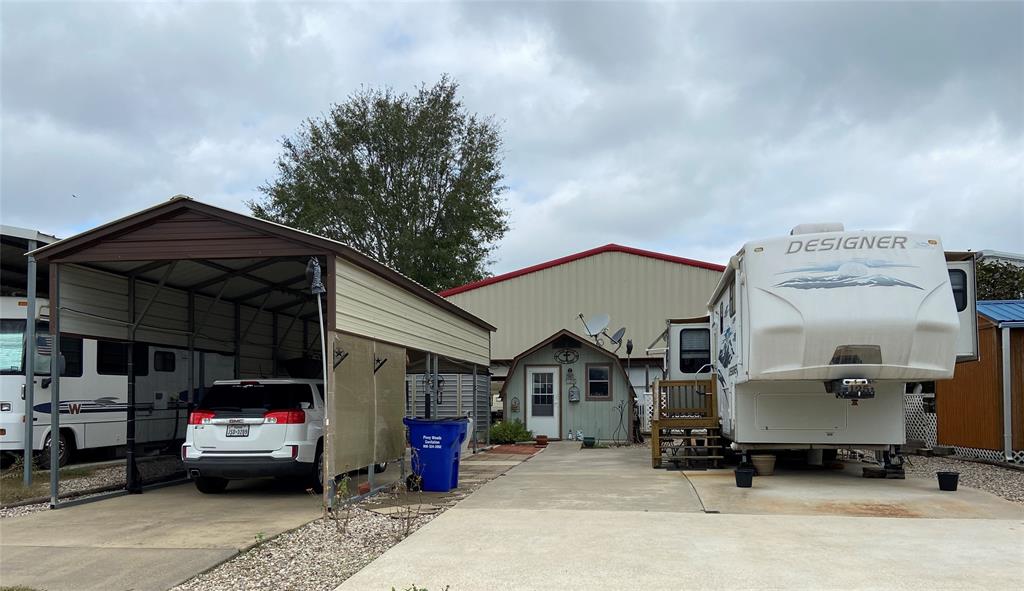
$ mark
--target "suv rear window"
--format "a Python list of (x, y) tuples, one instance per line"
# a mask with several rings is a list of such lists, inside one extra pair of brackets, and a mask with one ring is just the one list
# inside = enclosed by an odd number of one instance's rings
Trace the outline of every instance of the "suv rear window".
[(246, 384), (225, 384), (215, 385), (208, 390), (199, 405), (198, 409), (213, 410), (278, 410), (312, 408), (313, 398), (309, 384), (272, 384), (248, 383)]

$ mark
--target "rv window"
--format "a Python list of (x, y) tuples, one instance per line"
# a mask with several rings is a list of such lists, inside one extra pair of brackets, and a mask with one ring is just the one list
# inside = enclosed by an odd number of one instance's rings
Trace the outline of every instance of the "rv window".
[[(83, 340), (79, 337), (61, 336), (60, 343), (60, 353), (64, 359), (64, 366), (61, 376), (68, 377), (81, 377), (83, 374)], [(48, 357), (45, 361), (45, 369), (42, 373), (48, 376), (50, 372)], [(40, 357), (37, 353), (36, 373), (40, 373), (39, 368)], [(46, 342), (50, 343), (50, 337), (46, 334)]]
[(586, 395), (587, 399), (611, 399), (611, 385), (610, 381), (611, 369), (611, 364), (587, 364), (587, 388)]
[(161, 372), (174, 372), (176, 359), (174, 352), (162, 351), (156, 351), (154, 354), (153, 365), (154, 371)]
[[(25, 334), (24, 336), (25, 320), (1, 320), (0, 325), (0, 374), (22, 374), (24, 370)], [(82, 377), (82, 339), (78, 337), (61, 336), (61, 352), (65, 360), (64, 370), (61, 375), (67, 377)], [(51, 339), (47, 322), (37, 323), (36, 334), (37, 346), (33, 369), (36, 375), (48, 376), (50, 372)]]
[[(117, 342), (98, 340), (97, 345), (97, 355), (96, 370), (99, 375), (127, 375), (128, 351), (129, 344)], [(135, 376), (143, 376), (148, 375), (148, 349), (146, 345), (135, 343), (132, 358), (133, 368)]]
[(968, 300), (967, 293), (967, 276), (964, 270), (958, 269), (949, 269), (949, 277), (952, 288), (957, 312), (964, 311), (967, 307)]
[(679, 358), (680, 372), (685, 373), (702, 373), (710, 371), (711, 354), (710, 349), (710, 330), (705, 328), (698, 329), (684, 329), (680, 331), (679, 344), (680, 354)]
[(729, 316), (734, 317), (736, 312), (735, 295), (735, 289), (733, 284), (730, 284), (728, 292), (728, 296)]
[(24, 320), (0, 320), (0, 374), (22, 374), (22, 360), (24, 352), (24, 331), (25, 324)]

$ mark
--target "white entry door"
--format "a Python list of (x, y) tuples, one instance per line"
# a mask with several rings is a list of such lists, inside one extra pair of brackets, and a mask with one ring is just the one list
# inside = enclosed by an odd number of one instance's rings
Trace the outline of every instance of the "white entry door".
[(527, 369), (526, 375), (527, 385), (527, 428), (535, 435), (546, 435), (552, 438), (560, 438), (559, 421), (559, 403), (560, 395), (558, 375), (558, 367), (532, 367)]

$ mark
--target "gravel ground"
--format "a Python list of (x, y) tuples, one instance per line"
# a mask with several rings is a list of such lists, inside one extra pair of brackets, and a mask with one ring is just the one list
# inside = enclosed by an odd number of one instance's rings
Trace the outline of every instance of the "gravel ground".
[(299, 528), (276, 537), (176, 587), (172, 591), (266, 590), (313, 591), (330, 591), (396, 544), (487, 482), (512, 469), (494, 470), (483, 462), (463, 463), (463, 479), (460, 488), (440, 497), (435, 493), (405, 493), (399, 485), (398, 492), (387, 492), (370, 497), (352, 508), (345, 532), (333, 519), (319, 519)]
[[(407, 520), (379, 515), (355, 506), (344, 534), (333, 520), (320, 519), (270, 540), (206, 573), (198, 576), (175, 588), (174, 591), (241, 590), (259, 590), (324, 591), (333, 589), (405, 537)], [(437, 515), (411, 515), (407, 533), (412, 533)]]
[(908, 456), (905, 470), (908, 476), (935, 479), (935, 473), (939, 471), (956, 471), (960, 473), (959, 484), (986, 491), (1013, 502), (1024, 503), (1024, 471), (977, 462), (967, 461), (950, 457)]
[[(99, 493), (84, 495), (77, 494), (94, 488), (118, 485), (124, 486), (125, 480), (125, 467), (122, 463), (98, 469), (86, 476), (69, 479), (61, 479), (60, 484), (60, 498), (72, 497), (77, 498), (85, 498), (106, 493)], [(144, 481), (155, 481), (181, 470), (181, 462), (177, 457), (168, 457), (144, 458), (138, 462), (139, 471)], [(49, 509), (49, 501), (41, 503), (7, 508), (0, 508), (0, 520), (25, 515)], [(34, 478), (49, 478), (49, 472), (38, 473)]]

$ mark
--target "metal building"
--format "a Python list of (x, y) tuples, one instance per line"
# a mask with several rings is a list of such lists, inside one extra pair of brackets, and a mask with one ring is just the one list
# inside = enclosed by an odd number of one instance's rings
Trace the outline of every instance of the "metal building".
[[(666, 319), (705, 315), (707, 303), (724, 270), (721, 265), (613, 244), (603, 246), (521, 269), (441, 292), (446, 299), (498, 327), (492, 339), (492, 373), (497, 379), (504, 378), (513, 359), (556, 332), (565, 328), (586, 339), (579, 315), (609, 314), (611, 321), (610, 330), (626, 327), (626, 337), (634, 342), (631, 377), (634, 385), (642, 386), (646, 384), (645, 365), (660, 367), (662, 356), (645, 354), (647, 348), (665, 346), (659, 339), (666, 328)], [(621, 347), (616, 354), (626, 360), (626, 347)]]
[[(314, 359), (327, 369), (328, 428), (324, 451), (330, 450), (326, 476), (400, 457), (404, 450), (405, 368), (458, 367), (469, 373), (485, 373), (490, 361), (490, 324), (382, 264), (338, 242), (178, 196), (163, 203), (29, 253), (29, 264), (49, 264), (49, 332), (107, 339), (126, 343), (128, 392), (127, 416), (128, 490), (138, 490), (144, 479), (139, 472), (135, 422), (140, 415), (166, 405), (184, 404), (202, 384), (193, 383), (198, 351), (231, 356), (235, 378), (286, 375), (285, 362)], [(155, 400), (155, 393), (136, 391), (132, 360), (134, 342), (177, 347), (187, 352), (189, 384), (184, 398)], [(52, 431), (64, 434), (60, 421), (69, 415), (61, 402), (59, 364), (51, 364), (53, 383), (46, 395), (55, 398)], [(310, 294), (307, 266), (313, 258), (320, 264), (325, 292), (322, 298)], [(27, 379), (27, 396), (32, 399), (33, 379)], [(326, 337), (320, 338), (321, 310)], [(53, 502), (56, 506), (56, 480), (52, 481)], [(55, 355), (61, 339), (53, 339)]]

